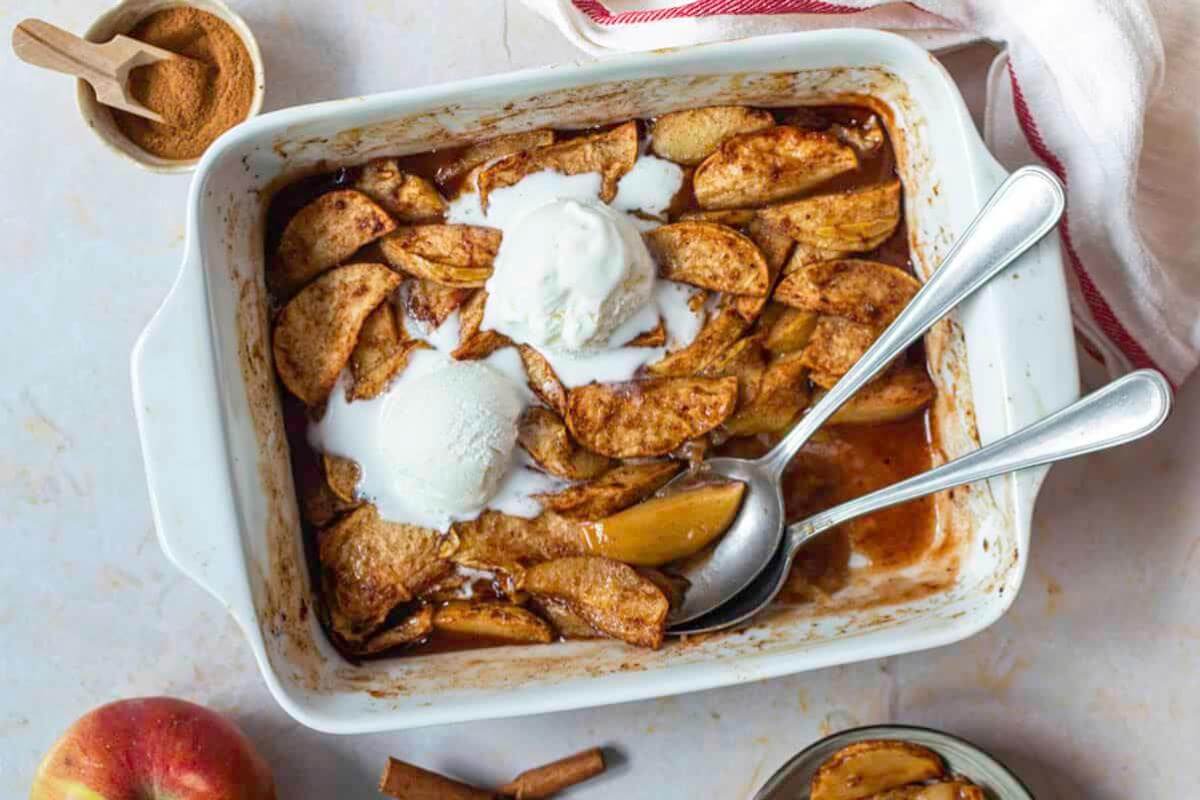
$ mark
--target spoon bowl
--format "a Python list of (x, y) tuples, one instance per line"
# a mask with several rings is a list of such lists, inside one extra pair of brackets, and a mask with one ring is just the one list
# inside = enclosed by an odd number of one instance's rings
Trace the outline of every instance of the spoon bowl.
[[(810, 437), (855, 393), (888, 366), (933, 325), (1041, 239), (1057, 223), (1065, 207), (1065, 192), (1055, 175), (1040, 167), (1023, 167), (1008, 177), (991, 197), (923, 287), (852, 368), (793, 427), (773, 449), (755, 461), (727, 458), (709, 460), (699, 470), (706, 479), (746, 480), (747, 488), (742, 508), (727, 531), (706, 557), (691, 560), (678, 571), (691, 583), (681, 604), (670, 612), (667, 625), (676, 627), (707, 614), (745, 589), (775, 556), (784, 537), (783, 503), (780, 483), (785, 467)], [(660, 497), (690, 487), (695, 479), (685, 473), (658, 492)]]
[(793, 560), (803, 546), (821, 533), (865, 514), (948, 489), (1023, 469), (1052, 463), (1124, 444), (1152, 433), (1167, 419), (1172, 401), (1170, 385), (1162, 375), (1152, 370), (1140, 370), (1117, 380), (1073, 404), (1032, 425), (937, 468), (817, 514), (786, 527), (783, 546), (774, 553), (754, 580), (742, 591), (711, 612), (688, 623), (670, 626), (670, 634), (689, 634), (711, 632), (739, 625), (755, 616), (775, 599), (786, 583)]
[(690, 609), (713, 609), (729, 599), (729, 585), (748, 586), (778, 550), (780, 538), (761, 534), (765, 531), (778, 531), (782, 534), (786, 521), (783, 499), (775, 474), (757, 461), (733, 458), (714, 458), (706, 461), (696, 469), (685, 472), (661, 490), (658, 494), (681, 492), (715, 480), (737, 480), (747, 485), (744, 497), (736, 518), (724, 535), (722, 542), (733, 536), (737, 547), (720, 545), (692, 558), (681, 572), (687, 576), (689, 585), (682, 604), (671, 612), (668, 623), (682, 622), (699, 616)]

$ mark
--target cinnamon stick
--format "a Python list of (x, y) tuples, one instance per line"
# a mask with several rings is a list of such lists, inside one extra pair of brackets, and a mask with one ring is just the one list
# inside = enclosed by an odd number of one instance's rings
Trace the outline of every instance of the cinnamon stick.
[(379, 792), (399, 800), (498, 800), (495, 794), (452, 779), (390, 757), (380, 781)]
[(606, 767), (602, 751), (598, 748), (593, 748), (524, 772), (497, 790), (501, 795), (518, 800), (543, 800), (569, 787), (602, 773)]

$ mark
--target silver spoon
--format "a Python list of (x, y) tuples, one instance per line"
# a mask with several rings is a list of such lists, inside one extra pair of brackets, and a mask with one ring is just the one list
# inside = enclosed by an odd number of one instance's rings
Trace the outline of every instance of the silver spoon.
[(1045, 419), (939, 467), (819, 513), (786, 528), (783, 546), (750, 586), (716, 610), (687, 624), (670, 627), (670, 634), (690, 634), (720, 630), (745, 622), (773, 601), (787, 581), (793, 559), (802, 546), (829, 529), (869, 513), (944, 490), (1031, 467), (1048, 464), (1124, 444), (1154, 432), (1168, 416), (1172, 401), (1170, 388), (1164, 377), (1154, 370), (1138, 370), (1115, 381)]
[(784, 535), (785, 516), (780, 482), (785, 467), (815, 431), (856, 392), (946, 314), (1043, 237), (1058, 222), (1066, 202), (1061, 184), (1049, 171), (1039, 167), (1024, 167), (1011, 174), (991, 197), (920, 291), (852, 368), (837, 383), (770, 452), (755, 460), (715, 458), (675, 479), (659, 492), (659, 496), (685, 490), (717, 478), (743, 481), (748, 486), (738, 516), (708, 556), (690, 563), (680, 571), (691, 582), (682, 604), (671, 612), (667, 624), (677, 627), (716, 608), (749, 585), (777, 552)]

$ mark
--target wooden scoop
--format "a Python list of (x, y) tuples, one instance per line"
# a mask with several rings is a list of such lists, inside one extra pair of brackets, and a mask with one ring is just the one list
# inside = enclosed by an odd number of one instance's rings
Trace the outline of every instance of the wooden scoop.
[(138, 102), (129, 94), (128, 77), (132, 69), (179, 56), (170, 51), (147, 44), (123, 35), (118, 35), (105, 44), (92, 43), (40, 19), (26, 19), (17, 25), (12, 34), (13, 50), (20, 59), (30, 64), (75, 76), (88, 82), (94, 88), (98, 102), (158, 122), (163, 122), (162, 116)]

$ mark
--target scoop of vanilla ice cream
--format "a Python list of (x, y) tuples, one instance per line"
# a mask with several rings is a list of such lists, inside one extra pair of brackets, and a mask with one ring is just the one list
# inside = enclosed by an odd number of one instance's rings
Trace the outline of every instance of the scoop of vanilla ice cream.
[(560, 351), (580, 351), (608, 347), (612, 332), (650, 301), (655, 279), (655, 265), (633, 221), (627, 216), (598, 201), (558, 199), (526, 213), (506, 232), (486, 286), (488, 297), (482, 326), (505, 334), (518, 341)]
[(434, 514), (444, 514), (455, 517), (480, 511), (494, 495), (512, 459), (517, 437), (517, 422), (524, 404), (516, 386), (497, 370), (481, 362), (448, 360), (440, 367), (404, 386), (404, 391), (394, 393), (383, 411), (381, 422), (381, 449), (392, 464), (397, 488)]

